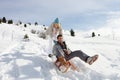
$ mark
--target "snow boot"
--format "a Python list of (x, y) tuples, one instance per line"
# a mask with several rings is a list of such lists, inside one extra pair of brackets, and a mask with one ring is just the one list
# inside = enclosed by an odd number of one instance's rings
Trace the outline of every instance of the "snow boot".
[(95, 55), (91, 57), (88, 57), (87, 62), (90, 66), (91, 65), (97, 60), (99, 56), (97, 55)]

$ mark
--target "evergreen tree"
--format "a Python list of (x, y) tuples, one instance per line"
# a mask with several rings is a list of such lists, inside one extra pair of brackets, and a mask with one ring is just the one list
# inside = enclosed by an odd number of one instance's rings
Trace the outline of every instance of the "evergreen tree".
[(6, 18), (4, 16), (2, 19), (3, 24), (4, 23), (6, 23)]
[(97, 35), (100, 36), (100, 34)]
[(75, 36), (75, 33), (72, 28), (70, 31), (71, 36)]
[(44, 26), (44, 30), (47, 30), (46, 26), (45, 28)]
[(35, 34), (36, 32), (37, 31), (32, 29), (31, 32), (31, 33)]
[(38, 25), (37, 21), (36, 23), (35, 21), (35, 26)]
[(95, 37), (95, 33), (93, 31), (92, 33), (92, 37)]
[(31, 25), (31, 23), (27, 23), (30, 25)]
[(29, 37), (26, 33), (24, 36), (24, 39), (29, 39)]
[(0, 25), (2, 21), (0, 18)]
[(27, 27), (26, 23), (25, 25), (24, 23), (24, 27)]
[(20, 26), (22, 23), (20, 20), (19, 22)]
[(13, 24), (13, 20), (8, 20), (8, 24)]

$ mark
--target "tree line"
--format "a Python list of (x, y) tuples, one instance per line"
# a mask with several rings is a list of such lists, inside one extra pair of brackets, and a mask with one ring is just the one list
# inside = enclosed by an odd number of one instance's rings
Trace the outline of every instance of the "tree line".
[[(14, 23), (12, 19), (8, 20), (7, 21), (6, 17), (2, 17), (4, 18), (0, 18), (0, 25), (2, 23), (13, 24)], [(21, 25), (23, 23), (21, 21), (17, 21), (19, 22), (15, 25)], [(32, 24), (30, 22), (26, 24), (24, 24), (24, 27), (27, 27), (27, 24), (30, 25)], [(34, 25), (37, 26), (38, 24), (38, 22), (35, 22)], [(44, 24), (43, 26), (45, 26)]]

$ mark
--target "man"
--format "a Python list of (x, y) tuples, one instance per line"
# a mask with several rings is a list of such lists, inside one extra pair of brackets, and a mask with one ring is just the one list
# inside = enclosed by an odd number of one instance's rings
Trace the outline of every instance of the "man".
[(67, 46), (63, 40), (63, 39), (62, 35), (58, 35), (57, 38), (58, 41), (57, 42), (54, 46), (53, 49), (53, 54), (55, 54), (57, 58), (58, 59), (62, 57), (63, 58), (67, 61), (68, 61), (73, 58), (76, 57), (78, 57), (82, 60), (90, 65), (94, 63), (98, 58), (98, 55), (95, 55), (91, 57), (86, 54), (80, 50), (73, 51), (73, 53), (69, 48), (68, 50)]

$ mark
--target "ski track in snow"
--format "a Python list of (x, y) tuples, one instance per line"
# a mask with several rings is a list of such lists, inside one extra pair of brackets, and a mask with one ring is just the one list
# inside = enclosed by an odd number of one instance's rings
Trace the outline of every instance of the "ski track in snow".
[(80, 72), (75, 72), (77, 71), (70, 70), (66, 73), (61, 73), (58, 71), (56, 71), (56, 68), (54, 64), (53, 63), (52, 59), (48, 57), (48, 47), (47, 49), (49, 40), (44, 40), (33, 35), (29, 33), (29, 35), (31, 35), (30, 39), (31, 40), (26, 42), (21, 40), (17, 42), (11, 41), (15, 44), (13, 46), (13, 44), (7, 49), (1, 52), (0, 57), (0, 65), (0, 80), (120, 80), (120, 64), (119, 66), (120, 60), (120, 46), (119, 42), (105, 39), (107, 41), (100, 41), (105, 38), (101, 38), (103, 39), (94, 38), (94, 41), (93, 38), (81, 38), (81, 36), (73, 37), (75, 38), (68, 36), (70, 35), (65, 35), (65, 39), (68, 44), (68, 45), (73, 51), (77, 49), (80, 49), (86, 53), (91, 56), (95, 54), (99, 54), (99, 59), (92, 65), (91, 66), (85, 63), (77, 58), (72, 59), (72, 60), (80, 70)]

